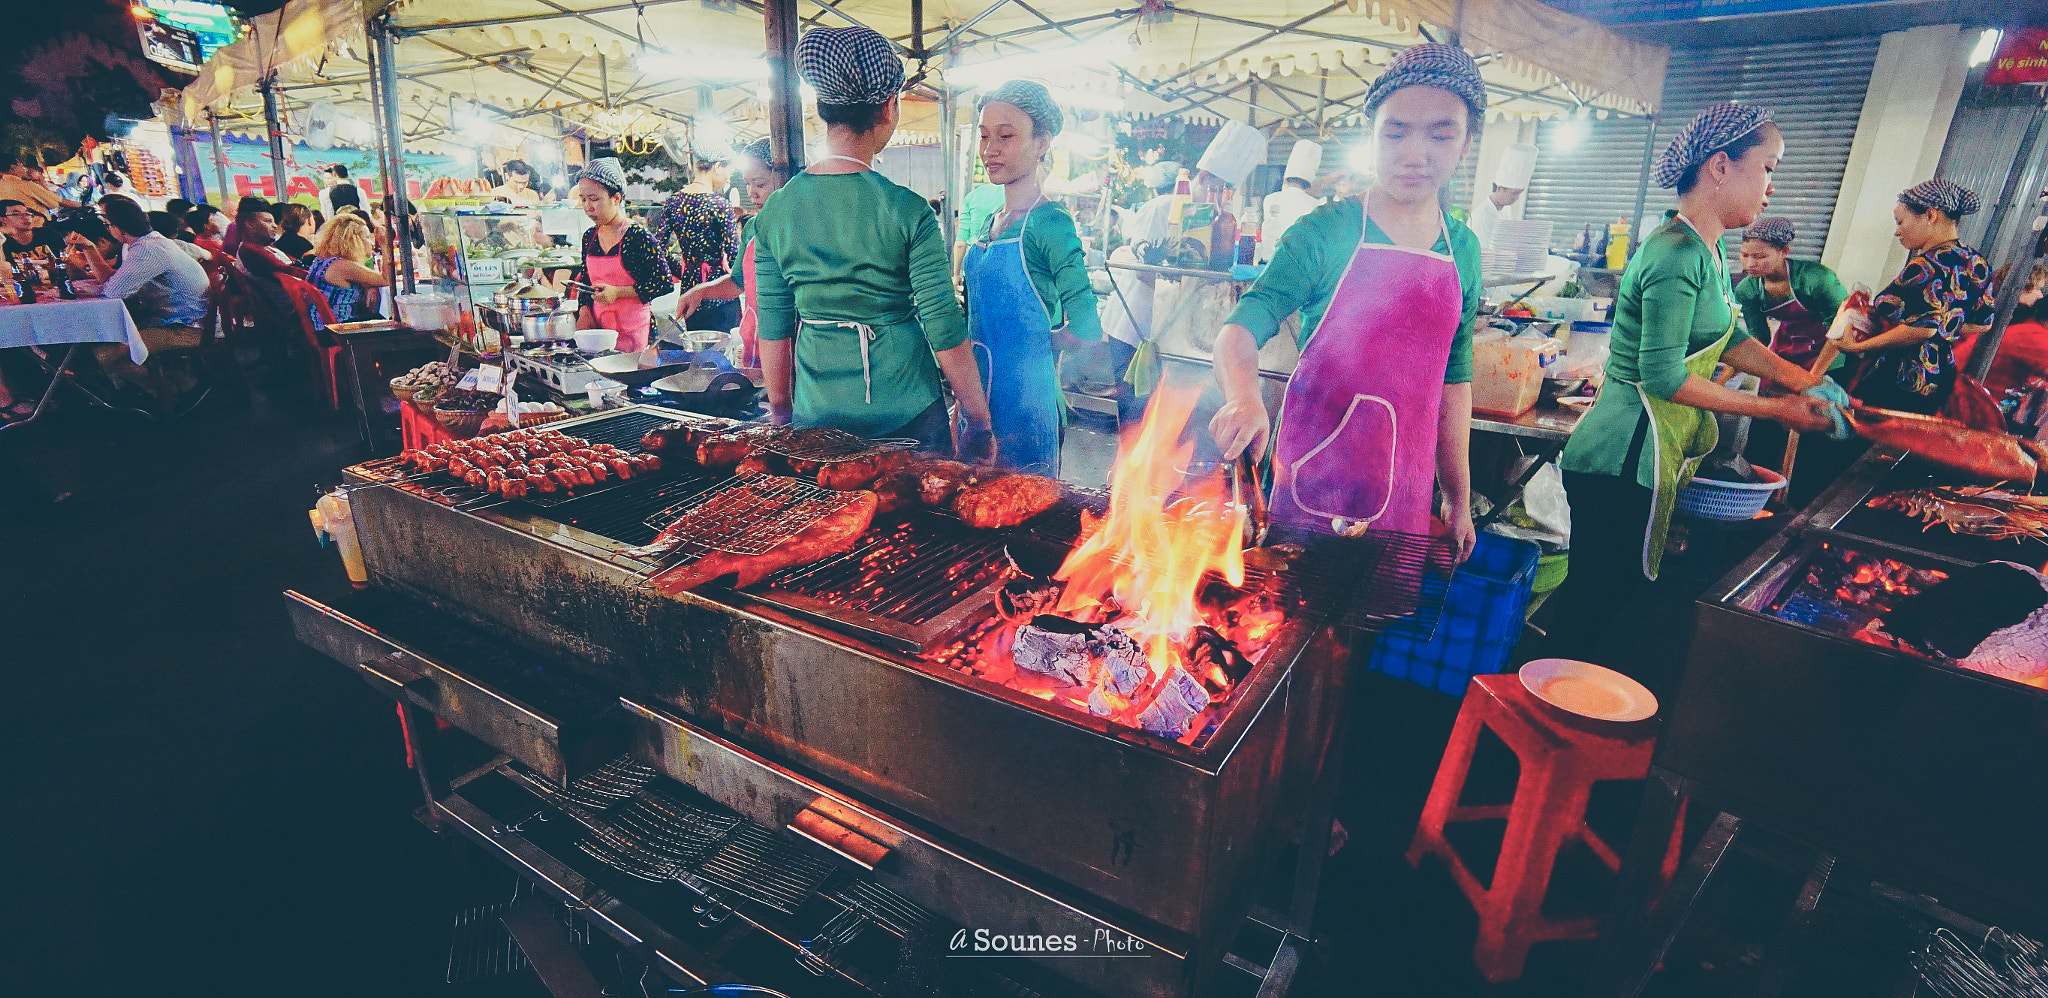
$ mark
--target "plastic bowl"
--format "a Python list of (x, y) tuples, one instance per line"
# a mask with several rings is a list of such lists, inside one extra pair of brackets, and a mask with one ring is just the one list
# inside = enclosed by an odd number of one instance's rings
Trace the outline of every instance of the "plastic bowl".
[(436, 420), (453, 436), (460, 438), (474, 437), (480, 431), (485, 421), (490, 414), (489, 410), (447, 410), (436, 407), (433, 411)]
[(593, 355), (612, 350), (615, 346), (619, 335), (617, 331), (605, 329), (591, 329), (587, 330), (577, 330), (573, 335), (574, 342), (578, 351), (587, 355)]

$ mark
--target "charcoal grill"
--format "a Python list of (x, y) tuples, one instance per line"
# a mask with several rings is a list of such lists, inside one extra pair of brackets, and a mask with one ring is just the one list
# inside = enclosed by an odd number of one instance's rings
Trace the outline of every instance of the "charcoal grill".
[[(375, 462), (347, 470), (366, 563), (376, 589), (420, 601), (566, 667), (582, 680), (622, 694), (635, 757), (768, 829), (787, 828), (951, 923), (1007, 931), (1101, 931), (1145, 940), (1152, 960), (1048, 961), (1059, 974), (1109, 993), (1165, 996), (1201, 993), (1213, 986), (1227, 940), (1250, 904), (1251, 874), (1270, 860), (1300, 805), (1331, 727), (1333, 687), (1349, 657), (1349, 632), (1327, 623), (1369, 624), (1416, 612), (1420, 572), (1443, 554), (1440, 541), (1379, 535), (1316, 547), (1288, 572), (1248, 574), (1289, 612), (1196, 744), (1167, 741), (962, 673), (926, 655), (994, 612), (994, 595), (1019, 561), (1050, 565), (1078, 533), (1087, 493), (1011, 532), (982, 532), (928, 510), (880, 521), (848, 554), (784, 572), (750, 592), (712, 586), (671, 598), (639, 585), (647, 566), (624, 553), (654, 536), (646, 517), (715, 485), (679, 462), (655, 474), (548, 508), (517, 500), (473, 505)], [(636, 407), (551, 426), (566, 433), (630, 438), (677, 417), (665, 410)], [(346, 613), (300, 606), (301, 635), (350, 627)], [(362, 640), (309, 634), (347, 664)], [(700, 879), (720, 894), (736, 890), (734, 878), (707, 871)], [(563, 786), (584, 772), (570, 767), (548, 777)]]
[(1804, 580), (1849, 553), (1887, 559), (1921, 572), (1949, 572), (1996, 556), (2040, 567), (2048, 547), (1954, 536), (1863, 505), (1873, 495), (1950, 479), (1930, 466), (1875, 449), (1702, 599), (1688, 659), (1653, 764), (1640, 827), (1668, 830), (1681, 793), (1724, 812), (1681, 889), (1675, 883), (1655, 922), (1646, 917), (1662, 852), (1658, 831), (1637, 837), (1624, 870), (1625, 889), (1610, 922), (1592, 995), (1636, 994), (1682, 915), (1743, 822), (1767, 827), (1848, 861), (1907, 892), (1927, 895), (1974, 917), (2036, 935), (2048, 930), (2048, 855), (2038, 845), (2048, 811), (2048, 692), (1851, 637), (1864, 615), (1813, 611)]

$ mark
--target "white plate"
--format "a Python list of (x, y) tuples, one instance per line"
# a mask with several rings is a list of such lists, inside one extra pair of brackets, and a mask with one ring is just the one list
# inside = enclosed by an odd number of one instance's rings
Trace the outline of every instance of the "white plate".
[(1566, 712), (1599, 720), (1623, 723), (1645, 720), (1657, 714), (1658, 703), (1654, 695), (1638, 682), (1618, 672), (1588, 663), (1563, 659), (1540, 659), (1527, 662), (1519, 672), (1520, 681), (1531, 694)]

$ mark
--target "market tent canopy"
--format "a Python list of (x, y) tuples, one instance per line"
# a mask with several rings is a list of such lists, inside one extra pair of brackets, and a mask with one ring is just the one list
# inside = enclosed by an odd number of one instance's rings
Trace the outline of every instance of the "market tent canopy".
[[(928, 85), (962, 88), (1014, 76), (1044, 78), (1071, 104), (1144, 116), (1203, 113), (1266, 125), (1283, 120), (1318, 130), (1356, 115), (1367, 85), (1401, 49), (1426, 40), (1456, 39), (1482, 61), (1496, 117), (1649, 112), (1659, 99), (1668, 48), (1630, 40), (1531, 0), (1389, 0), (1361, 2), (1211, 0), (1106, 10), (1085, 0), (929, 0), (917, 25), (908, 0), (804, 0), (800, 10), (808, 25), (861, 23), (892, 37)], [(408, 146), (490, 131), (550, 137), (578, 127), (596, 136), (674, 134), (712, 111), (739, 134), (761, 130), (765, 94), (762, 13), (752, 0), (412, 0), (391, 6)], [(297, 0), (257, 20), (257, 31), (217, 53), (184, 97), (188, 116), (203, 108), (255, 118), (255, 85), (273, 69), (293, 111), (324, 101), (353, 123), (370, 120), (361, 8), (355, 0)], [(936, 142), (936, 114), (909, 115), (903, 142)]]

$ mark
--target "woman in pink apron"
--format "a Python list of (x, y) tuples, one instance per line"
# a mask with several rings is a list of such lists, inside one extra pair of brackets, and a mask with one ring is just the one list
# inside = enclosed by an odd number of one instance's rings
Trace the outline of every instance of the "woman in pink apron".
[(615, 350), (635, 353), (648, 346), (651, 323), (648, 302), (673, 290), (675, 278), (649, 234), (623, 213), (625, 176), (617, 158), (596, 158), (584, 168), (576, 186), (576, 197), (594, 226), (583, 234), (583, 279), (590, 289), (580, 293), (578, 327), (616, 330), (619, 334)]
[[(755, 292), (754, 259), (755, 245), (751, 214), (741, 228), (741, 250), (738, 270), (687, 290), (680, 296), (678, 318), (688, 318), (705, 301), (741, 297), (742, 309), (739, 330), (743, 345), (742, 368), (760, 367), (758, 340), (755, 334), (758, 318)], [(760, 139), (741, 150), (740, 168), (753, 210), (757, 212), (771, 194), (780, 189), (787, 177), (773, 163), (768, 139)]]
[[(1216, 340), (1215, 365), (1226, 399), (1209, 426), (1227, 460), (1248, 449), (1258, 458), (1273, 434), (1271, 517), (1301, 530), (1354, 534), (1369, 530), (1451, 534), (1461, 561), (1476, 541), (1469, 504), (1471, 326), (1480, 302), (1478, 241), (1465, 226), (1443, 215), (1438, 194), (1470, 146), (1487, 103), (1478, 68), (1462, 48), (1428, 43), (1408, 49), (1374, 83), (1363, 108), (1372, 120), (1377, 179), (1364, 193), (1317, 209), (1293, 224), (1280, 242), (1268, 270), (1242, 299)], [(1277, 432), (1272, 431), (1259, 386), (1257, 349), (1296, 311), (1301, 312), (1301, 357), (1282, 402)], [(1449, 504), (1443, 520), (1433, 523), (1434, 486), (1441, 485)]]

